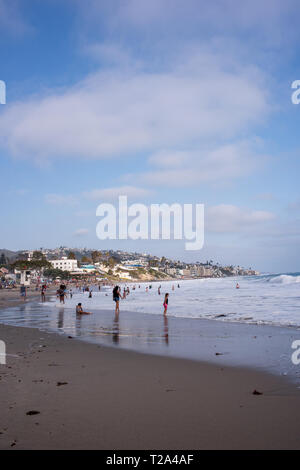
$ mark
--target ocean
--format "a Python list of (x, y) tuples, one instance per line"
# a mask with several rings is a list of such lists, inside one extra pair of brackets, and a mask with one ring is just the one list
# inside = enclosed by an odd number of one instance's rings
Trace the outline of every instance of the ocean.
[[(102, 287), (100, 293), (97, 286), (90, 286), (92, 290), (92, 298), (88, 298), (88, 293), (77, 291), (73, 287), (73, 298), (68, 297), (63, 306), (55, 296), (47, 296), (47, 302), (34, 301), (1, 310), (0, 315), (0, 322), (9, 325), (38, 328), (41, 332), (41, 345), (43, 331), (58, 333), (104, 346), (118, 347), (145, 353), (165, 355), (212, 362), (224, 365), (248, 366), (287, 376), (300, 386), (300, 365), (294, 364), (292, 358), (294, 341), (300, 341), (300, 273), (282, 274), (278, 273), (247, 277), (204, 279), (144, 283), (128, 284), (130, 295), (125, 299), (120, 301), (120, 315), (116, 318), (114, 312), (115, 305), (112, 298), (112, 287)], [(170, 293), (167, 317), (163, 315), (163, 299), (166, 292)], [(76, 315), (75, 308), (79, 302), (92, 315)], [(161, 283), (161, 295), (158, 295), (158, 287)], [(236, 289), (237, 282), (241, 288)]]
[[(154, 315), (162, 315), (164, 293), (169, 292), (169, 300), (168, 317), (200, 318), (224, 321), (289, 326), (300, 326), (300, 273), (292, 273), (290, 274), (265, 274), (258, 276), (202, 279), (135, 284), (135, 290), (132, 289), (134, 284), (128, 283), (130, 294), (126, 299), (120, 301), (120, 309)], [(111, 292), (112, 288), (103, 288), (99, 293), (97, 288), (91, 287), (93, 297), (88, 299), (88, 293), (79, 293), (75, 291), (72, 299), (68, 298), (64, 308), (74, 310), (78, 302), (83, 303), (83, 308), (89, 311), (114, 308)], [(46, 302), (43, 307), (52, 306), (53, 302)], [(161, 283), (161, 295), (158, 295), (158, 287)], [(237, 282), (241, 288), (236, 289)], [(152, 288), (146, 290), (152, 284)]]

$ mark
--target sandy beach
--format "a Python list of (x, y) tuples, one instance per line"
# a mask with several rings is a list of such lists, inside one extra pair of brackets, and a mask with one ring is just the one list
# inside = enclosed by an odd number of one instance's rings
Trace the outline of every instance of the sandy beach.
[[(7, 307), (11, 307), (24, 304), (24, 300), (20, 294), (20, 287), (12, 289), (0, 289), (0, 310)], [(25, 303), (29, 301), (39, 300), (41, 297), (40, 290), (36, 291), (37, 290), (33, 287), (26, 289), (26, 298)], [(53, 287), (50, 287), (46, 293), (46, 297), (54, 294), (57, 288)]]
[[(298, 389), (283, 378), (244, 368), (220, 366), (198, 361), (148, 355), (86, 343), (73, 338), (42, 332), (36, 329), (0, 325), (0, 338), (5, 341), (7, 349), (7, 364), (0, 366), (0, 394), (1, 404), (0, 449), (204, 449), (295, 449), (300, 447), (299, 427), (300, 413), (300, 394)], [(254, 390), (259, 391), (263, 395), (253, 395)]]

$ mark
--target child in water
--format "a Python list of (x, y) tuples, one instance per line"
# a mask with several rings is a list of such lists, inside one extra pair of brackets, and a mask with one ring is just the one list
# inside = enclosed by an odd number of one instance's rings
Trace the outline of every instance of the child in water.
[(76, 314), (90, 314), (90, 312), (83, 311), (82, 305), (83, 304), (79, 303), (78, 304), (76, 307)]
[(164, 314), (168, 313), (167, 312), (168, 304), (168, 300), (169, 294), (167, 293), (166, 292), (163, 305), (164, 307)]

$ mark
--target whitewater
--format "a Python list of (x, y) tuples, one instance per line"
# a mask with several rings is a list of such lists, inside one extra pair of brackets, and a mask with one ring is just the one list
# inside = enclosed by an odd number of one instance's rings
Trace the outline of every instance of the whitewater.
[[(193, 280), (138, 283), (126, 283), (130, 290), (130, 295), (120, 302), (120, 310), (155, 315), (161, 315), (163, 311), (163, 298), (167, 291), (169, 295), (168, 317), (193, 318), (200, 318), (231, 322), (240, 322), (254, 324), (264, 324), (288, 326), (300, 326), (300, 273), (293, 273), (289, 274), (267, 274), (256, 276), (221, 278), (197, 279)], [(67, 297), (64, 308), (75, 310), (76, 305), (81, 302), (85, 310), (93, 312), (93, 310), (113, 310), (112, 287), (102, 287), (99, 293), (97, 286), (89, 286), (92, 290), (92, 298), (88, 298), (88, 292), (82, 293), (73, 288), (73, 298)], [(58, 300), (43, 303), (44, 307), (54, 306), (60, 307)], [(161, 295), (158, 295), (158, 288), (161, 284)], [(241, 289), (235, 289), (238, 282)], [(124, 284), (121, 285), (123, 291)]]

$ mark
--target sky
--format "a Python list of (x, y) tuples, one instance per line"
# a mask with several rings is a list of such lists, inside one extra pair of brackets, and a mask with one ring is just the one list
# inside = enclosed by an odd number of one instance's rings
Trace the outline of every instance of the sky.
[[(285, 272), (300, 271), (300, 248), (299, 140), (300, 106), (292, 103), (292, 82), (300, 79), (298, 9), (297, 0), (243, 0), (214, 0), (210, 2), (199, 0), (55, 0), (0, 0), (0, 79), (6, 83), (6, 105), (0, 105), (0, 136), (1, 214), (0, 247), (14, 250), (61, 246), (138, 251), (192, 262), (208, 260), (254, 268), (266, 272)], [(185, 240), (98, 240), (96, 208), (101, 203), (117, 204), (118, 195), (127, 195), (129, 204), (205, 204), (205, 240), (203, 248), (197, 251), (185, 251)]]

